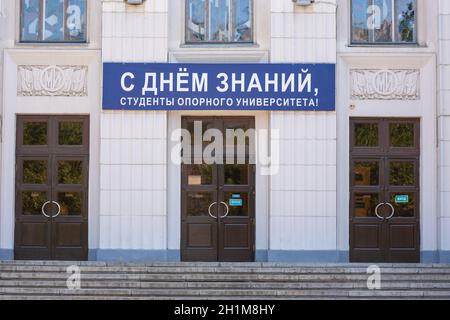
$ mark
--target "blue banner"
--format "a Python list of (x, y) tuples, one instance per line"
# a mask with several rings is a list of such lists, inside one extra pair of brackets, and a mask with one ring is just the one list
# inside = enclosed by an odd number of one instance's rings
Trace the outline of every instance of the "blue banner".
[(103, 63), (103, 109), (108, 110), (264, 110), (301, 111), (335, 111), (335, 64), (155, 64), (133, 63)]

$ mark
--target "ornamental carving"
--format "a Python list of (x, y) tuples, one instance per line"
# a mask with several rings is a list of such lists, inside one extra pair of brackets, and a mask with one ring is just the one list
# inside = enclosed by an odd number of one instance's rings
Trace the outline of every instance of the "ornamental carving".
[(28, 66), (18, 66), (18, 96), (87, 96), (87, 66)]
[(379, 70), (371, 69), (350, 69), (351, 87), (351, 99), (358, 100), (418, 100), (420, 97), (420, 70), (411, 70), (399, 69), (393, 70), (383, 69)]

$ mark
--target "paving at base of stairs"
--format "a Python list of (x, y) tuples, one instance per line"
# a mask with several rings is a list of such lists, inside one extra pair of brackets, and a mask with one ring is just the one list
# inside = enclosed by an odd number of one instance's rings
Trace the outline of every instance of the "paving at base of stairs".
[[(155, 263), (143, 264), (92, 262), (22, 261), (0, 261), (0, 300), (30, 299), (49, 300), (74, 300), (165, 299), (174, 299), (205, 300), (210, 299), (231, 300), (324, 299), (450, 299), (450, 265), (436, 264), (380, 264), (381, 289), (369, 290), (367, 284), (370, 275), (367, 268), (370, 264), (295, 264), (273, 263)], [(68, 280), (71, 275), (68, 271), (69, 266), (75, 266), (74, 271), (80, 270), (79, 277), (71, 278), (69, 290)]]

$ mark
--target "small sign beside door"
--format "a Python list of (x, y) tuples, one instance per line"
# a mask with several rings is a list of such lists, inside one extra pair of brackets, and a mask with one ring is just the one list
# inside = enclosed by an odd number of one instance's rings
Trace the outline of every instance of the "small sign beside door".
[(243, 201), (240, 194), (232, 194), (231, 199), (229, 199), (229, 206), (234, 207), (243, 206)]
[(395, 198), (395, 203), (398, 204), (405, 204), (409, 203), (409, 196), (407, 195), (396, 195)]
[(242, 206), (243, 206), (243, 200), (241, 199), (230, 199), (229, 201), (229, 205), (233, 207)]
[(188, 185), (201, 185), (202, 183), (201, 179), (202, 177), (198, 175), (189, 175), (188, 178)]

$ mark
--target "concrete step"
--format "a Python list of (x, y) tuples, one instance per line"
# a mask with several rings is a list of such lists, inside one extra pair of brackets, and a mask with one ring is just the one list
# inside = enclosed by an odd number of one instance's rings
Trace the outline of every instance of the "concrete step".
[(76, 290), (45, 288), (45, 290), (33, 288), (0, 288), (0, 294), (9, 296), (13, 295), (28, 296), (36, 295), (37, 296), (84, 296), (119, 297), (164, 297), (168, 296), (173, 297), (214, 297), (218, 298), (225, 297), (231, 298), (256, 297), (282, 297), (287, 298), (318, 297), (353, 298), (367, 298), (371, 297), (388, 298), (394, 298), (398, 297), (409, 298), (429, 298), (433, 297), (450, 298), (450, 290), (441, 291), (419, 290), (379, 290), (375, 291), (363, 290), (338, 290), (332, 289), (322, 290), (318, 289), (306, 290), (276, 290), (236, 289), (230, 290), (226, 289), (208, 290), (199, 290), (181, 289), (177, 290), (169, 289), (85, 289)]
[[(382, 290), (367, 290), (367, 264), (322, 264), (236, 263), (171, 263), (139, 264), (92, 262), (18, 261), (0, 262), (0, 299), (10, 298), (15, 299), (81, 299), (209, 299), (256, 299), (389, 299), (403, 297), (414, 299), (450, 299), (450, 265), (390, 264), (380, 264)], [(81, 290), (68, 290), (66, 284), (67, 277), (66, 268), (71, 265), (81, 265)]]
[[(336, 274), (332, 273), (328, 274), (285, 274), (281, 273), (262, 274), (258, 273), (246, 274), (232, 273), (234, 274), (212, 273), (145, 273), (81, 273), (81, 278), (85, 281), (129, 280), (132, 281), (151, 281), (174, 282), (186, 281), (215, 282), (225, 281), (228, 282), (272, 282), (327, 281), (367, 281), (368, 274)], [(68, 274), (64, 272), (53, 273), (35, 271), (37, 272), (0, 272), (0, 279), (5, 280), (21, 279), (44, 280), (67, 279)], [(412, 275), (398, 274), (382, 274), (381, 276), (383, 281), (406, 281), (415, 282), (422, 281), (445, 282), (450, 282), (450, 276), (446, 274), (416, 274)]]
[[(191, 267), (172, 267), (120, 266), (80, 266), (81, 273), (115, 273), (142, 274), (162, 274), (160, 273), (169, 274), (189, 273), (193, 274), (204, 273), (239, 274), (306, 274), (367, 274), (367, 268), (358, 268), (352, 267), (346, 268), (336, 267), (338, 268), (325, 267), (321, 268), (317, 267), (278, 267), (280, 268), (270, 267), (259, 268), (251, 267)], [(69, 265), (49, 266), (23, 265), (0, 265), (0, 272), (28, 272), (53, 273), (57, 272), (61, 273), (65, 273)], [(414, 275), (419, 274), (441, 274), (450, 276), (450, 268), (402, 268), (404, 267), (395, 268), (391, 267), (381, 268), (382, 274), (410, 274)]]
[[(96, 267), (129, 268), (139, 268), (143, 269), (150, 268), (192, 268), (196, 269), (201, 268), (218, 268), (222, 269), (229, 268), (237, 268), (247, 269), (252, 268), (256, 269), (277, 268), (284, 268), (288, 269), (292, 268), (301, 269), (324, 269), (329, 268), (334, 270), (345, 269), (357, 269), (366, 270), (367, 267), (374, 264), (362, 263), (354, 263), (350, 264), (338, 263), (282, 263), (262, 262), (242, 263), (220, 262), (184, 262), (162, 263), (135, 263), (84, 261), (26, 261), (22, 260), (12, 261), (0, 261), (0, 267), (5, 266), (45, 266), (66, 267), (72, 265), (77, 265), (81, 267)], [(397, 270), (406, 269), (406, 270), (415, 269), (450, 269), (450, 264), (413, 264), (373, 263), (383, 269), (393, 268)]]
[[(272, 290), (289, 289), (353, 289), (366, 289), (367, 285), (365, 281), (353, 282), (300, 282), (296, 283), (284, 282), (265, 282), (261, 283), (255, 282), (151, 282), (129, 281), (82, 281), (82, 289), (106, 289), (110, 288), (133, 289), (183, 289), (187, 288), (192, 289), (264, 289)], [(439, 282), (382, 282), (382, 288), (386, 290), (403, 290), (416, 289), (439, 290), (450, 290), (450, 282), (443, 283)], [(48, 280), (44, 281), (28, 280), (2, 280), (0, 287), (9, 288), (66, 288), (66, 281), (60, 281)]]

